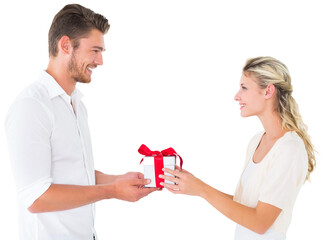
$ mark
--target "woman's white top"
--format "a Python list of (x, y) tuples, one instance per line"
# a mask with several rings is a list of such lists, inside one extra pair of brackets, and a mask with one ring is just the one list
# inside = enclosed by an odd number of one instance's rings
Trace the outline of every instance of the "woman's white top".
[(246, 159), (242, 175), (236, 189), (234, 200), (246, 206), (256, 208), (258, 201), (267, 203), (282, 209), (281, 213), (268, 231), (262, 235), (258, 234), (239, 225), (237, 225), (235, 233), (235, 240), (278, 240), (285, 239), (288, 227), (291, 221), (293, 208), (297, 195), (305, 180), (308, 168), (308, 162), (307, 153), (303, 142), (296, 132), (288, 132), (282, 137), (278, 139), (271, 149), (259, 163), (255, 164), (252, 161), (254, 153), (258, 146), (264, 133), (259, 133), (253, 137), (249, 144), (247, 152)]
[(247, 179), (251, 176), (252, 173), (255, 169), (257, 165), (253, 161), (253, 159), (251, 159), (248, 164), (244, 171), (243, 172), (242, 176), (241, 177), (241, 182), (242, 186), (245, 186), (246, 184)]

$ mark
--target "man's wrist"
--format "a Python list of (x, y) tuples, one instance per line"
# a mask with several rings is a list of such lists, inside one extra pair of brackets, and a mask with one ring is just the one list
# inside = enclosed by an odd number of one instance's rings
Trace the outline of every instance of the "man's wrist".
[(119, 175), (110, 175), (100, 172), (96, 171), (95, 174), (96, 184), (107, 184), (112, 183), (116, 181)]
[(116, 184), (112, 183), (108, 184), (101, 184), (96, 186), (99, 188), (99, 193), (102, 198), (103, 199), (107, 199), (116, 198)]

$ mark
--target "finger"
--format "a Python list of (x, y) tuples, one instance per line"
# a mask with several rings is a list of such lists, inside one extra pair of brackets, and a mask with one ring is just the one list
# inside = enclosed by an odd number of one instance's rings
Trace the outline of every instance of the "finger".
[(147, 187), (143, 186), (140, 188), (152, 189), (154, 191), (161, 191), (162, 189), (162, 187)]
[(180, 179), (170, 176), (166, 175), (159, 175), (159, 179), (160, 178), (173, 182), (177, 184), (180, 182)]
[(157, 191), (157, 188), (140, 188), (140, 194), (142, 197), (146, 196), (155, 191)]
[(149, 179), (131, 179), (130, 181), (132, 185), (137, 186), (143, 186), (148, 184), (152, 181)]
[(163, 171), (171, 174), (175, 176), (180, 177), (182, 176), (182, 173), (178, 171), (169, 169), (167, 168), (163, 168)]
[(169, 189), (177, 191), (179, 190), (179, 186), (174, 184), (164, 183), (166, 182), (162, 182), (159, 184), (168, 189)]

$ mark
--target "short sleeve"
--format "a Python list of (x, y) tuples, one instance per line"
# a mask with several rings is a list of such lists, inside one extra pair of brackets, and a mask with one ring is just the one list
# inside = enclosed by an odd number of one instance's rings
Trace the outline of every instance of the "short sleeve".
[(18, 200), (27, 208), (32, 205), (34, 201), (42, 195), (50, 186), (52, 181), (51, 176), (51, 149), (50, 140), (51, 136), (52, 122), (46, 109), (40, 102), (32, 98), (24, 98), (16, 101), (11, 107), (8, 113), (5, 126), (7, 135), (7, 142), (13, 171), (18, 193)]
[(259, 201), (261, 201), (275, 206), (281, 209), (284, 209), (293, 204), (300, 188), (304, 183), (307, 171), (307, 155), (304, 144), (301, 140), (284, 141), (272, 157), (272, 161), (264, 181), (261, 186), (259, 197)]

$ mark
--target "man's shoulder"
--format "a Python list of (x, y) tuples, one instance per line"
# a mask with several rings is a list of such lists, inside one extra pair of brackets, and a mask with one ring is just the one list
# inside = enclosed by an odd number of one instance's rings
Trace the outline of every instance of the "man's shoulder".
[(17, 101), (24, 99), (34, 99), (42, 102), (43, 101), (49, 99), (49, 94), (45, 86), (39, 80), (34, 82), (21, 91), (18, 95), (16, 99), (16, 101)]
[(40, 112), (45, 112), (49, 113), (49, 105), (50, 99), (49, 94), (46, 87), (38, 80), (37, 80), (23, 89), (17, 96), (10, 106), (8, 112), (7, 117), (13, 114), (21, 113), (21, 114), (25, 113), (26, 114), (36, 114)]

